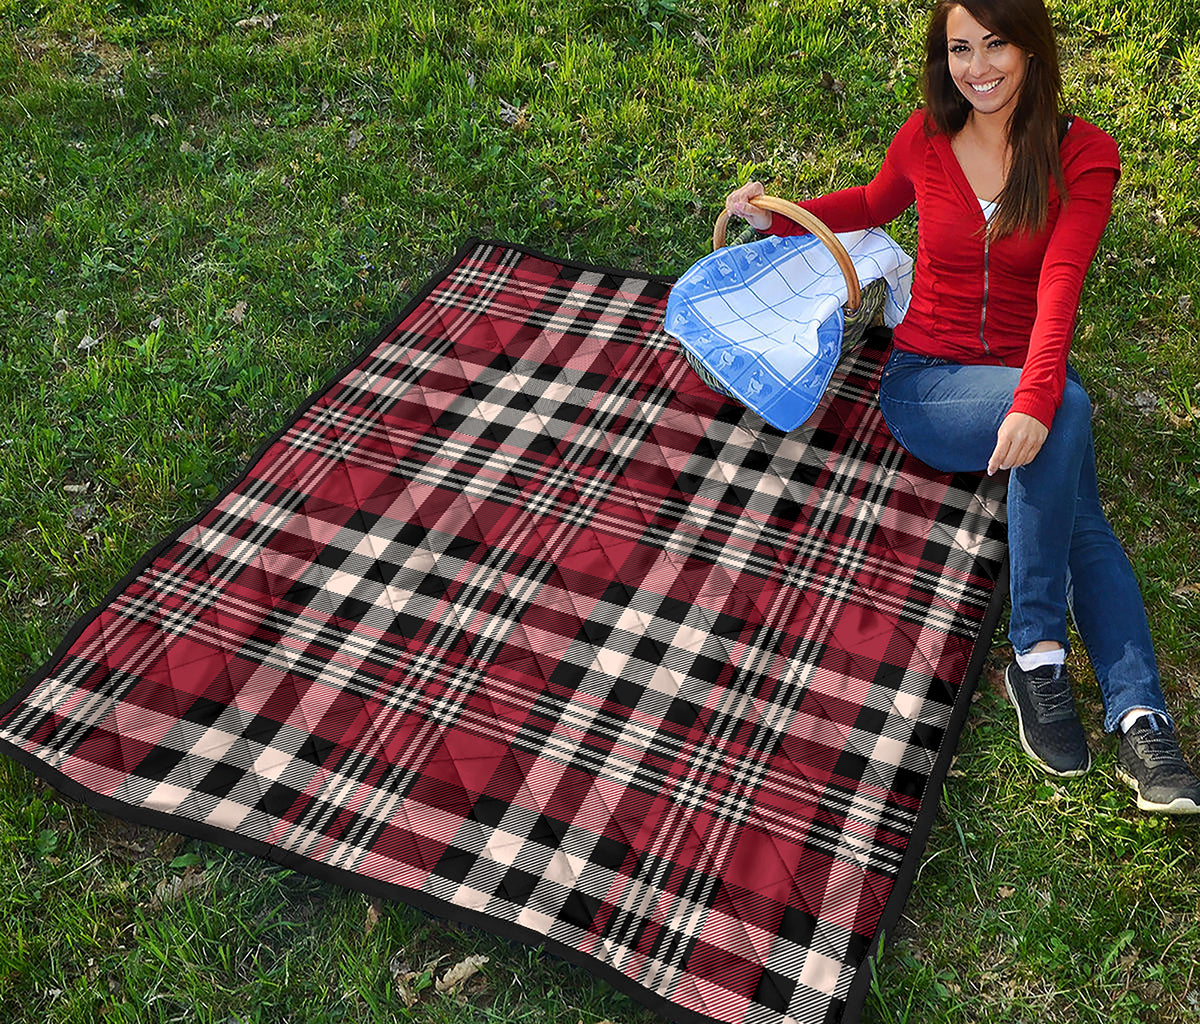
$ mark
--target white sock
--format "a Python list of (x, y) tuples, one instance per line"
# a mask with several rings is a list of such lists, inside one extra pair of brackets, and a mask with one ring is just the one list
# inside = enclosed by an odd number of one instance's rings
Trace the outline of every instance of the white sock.
[(1139, 720), (1144, 716), (1148, 716), (1154, 724), (1161, 720), (1159, 714), (1143, 708), (1135, 708), (1126, 713), (1120, 721), (1120, 727), (1122, 732), (1126, 732)]
[(1065, 663), (1066, 653), (1064, 648), (1059, 647), (1051, 650), (1016, 655), (1016, 661), (1020, 669), (1025, 672), (1030, 672), (1037, 668), (1049, 665), (1061, 665)]

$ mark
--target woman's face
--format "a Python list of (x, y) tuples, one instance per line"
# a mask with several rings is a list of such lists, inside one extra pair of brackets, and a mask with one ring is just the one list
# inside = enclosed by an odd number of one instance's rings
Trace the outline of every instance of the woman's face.
[(946, 25), (949, 70), (954, 83), (979, 115), (1002, 114), (1007, 118), (1019, 94), (1030, 57), (1020, 48), (998, 36), (982, 25), (962, 6), (955, 6), (948, 13)]

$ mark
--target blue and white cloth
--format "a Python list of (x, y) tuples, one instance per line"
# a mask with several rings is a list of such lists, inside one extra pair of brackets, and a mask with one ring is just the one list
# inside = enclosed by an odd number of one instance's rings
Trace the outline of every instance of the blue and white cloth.
[[(749, 244), (719, 249), (701, 259), (678, 280), (669, 296), (664, 327), (735, 397), (773, 426), (786, 431), (799, 427), (814, 411), (841, 357), (847, 285), (834, 256), (815, 235), (771, 237)], [(882, 319), (892, 328), (902, 320), (910, 299), (914, 260), (881, 228), (837, 234), (850, 255), (862, 286), (881, 278), (887, 283)]]

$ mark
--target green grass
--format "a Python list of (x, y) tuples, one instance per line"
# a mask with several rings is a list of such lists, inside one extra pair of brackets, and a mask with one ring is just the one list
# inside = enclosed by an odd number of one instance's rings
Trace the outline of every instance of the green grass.
[[(243, 6), (224, 0), (0, 0), (0, 695), (12, 692), (152, 542), (197, 511), (316, 387), (471, 234), (512, 239), (564, 257), (678, 274), (701, 254), (722, 195), (751, 174), (793, 198), (868, 179), (895, 128), (915, 103), (925, 4), (898, 0), (679, 0), (383, 0)], [(0, 766), (0, 1019), (17, 1022), (216, 1021), (650, 1022), (655, 1018), (586, 973), (543, 955), (391, 905), (372, 927), (364, 898), (219, 848), (120, 824), (66, 801), (6, 760)], [(1139, 815), (1112, 779), (1112, 741), (1096, 735), (1100, 768), (1069, 786), (1046, 783), (1018, 754), (1012, 713), (995, 688), (998, 648), (972, 714), (904, 922), (882, 961), (866, 1019), (876, 1022), (1200, 1021), (1200, 831)], [(1168, 689), (1187, 747), (1200, 752), (1200, 348), (1200, 43), (1200, 10), (1193, 1), (1057, 0), (1068, 93), (1078, 113), (1117, 135), (1125, 163), (1114, 218), (1085, 295), (1074, 357), (1091, 389), (1104, 496), (1143, 585)], [(476, 953), (491, 959), (458, 998), (429, 992), (410, 1011), (390, 977), (394, 958), (419, 971)], [(280, 16), (270, 27), (236, 27), (256, 12)], [(1099, 701), (1085, 687), (1084, 712), (1094, 729)], [(894, 226), (899, 240), (913, 244), (912, 215)]]

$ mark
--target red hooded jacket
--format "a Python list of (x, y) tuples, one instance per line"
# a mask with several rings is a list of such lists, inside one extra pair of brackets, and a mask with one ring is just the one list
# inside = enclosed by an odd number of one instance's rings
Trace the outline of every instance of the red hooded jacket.
[[(1073, 120), (1061, 143), (1060, 153), (1069, 202), (1063, 203), (1051, 179), (1047, 226), (1037, 234), (1018, 233), (990, 241), (982, 230), (985, 217), (945, 134), (926, 135), (924, 110), (917, 110), (893, 138), (879, 173), (870, 183), (799, 203), (839, 233), (887, 224), (916, 201), (918, 218), (918, 247), (911, 303), (903, 322), (894, 330), (894, 344), (901, 349), (964, 363), (1022, 366), (1022, 372), (1010, 411), (1030, 414), (1049, 427), (1062, 398), (1067, 360), (1083, 281), (1111, 213), (1113, 189), (1121, 171), (1117, 145), (1107, 133), (1078, 118)], [(769, 232), (780, 235), (802, 234), (803, 228), (777, 214)]]

